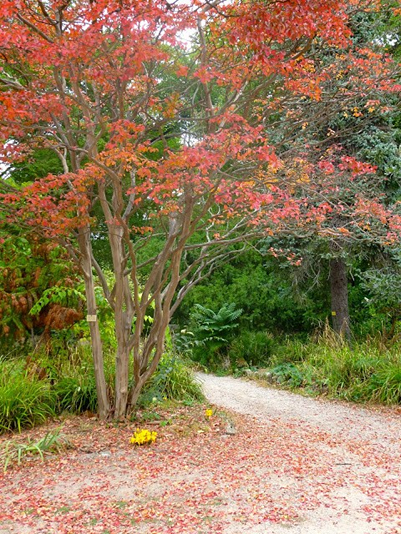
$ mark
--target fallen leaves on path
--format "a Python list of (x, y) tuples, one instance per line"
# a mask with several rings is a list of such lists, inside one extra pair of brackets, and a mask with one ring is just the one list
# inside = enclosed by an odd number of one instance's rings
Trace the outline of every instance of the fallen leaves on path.
[[(157, 410), (163, 421), (141, 422), (140, 426), (157, 432), (157, 442), (147, 446), (130, 445), (130, 437), (139, 424), (135, 422), (116, 426), (99, 423), (95, 418), (76, 417), (65, 420), (63, 430), (75, 448), (41, 462), (36, 459), (0, 475), (0, 533), (115, 534), (133, 533), (166, 534), (224, 533), (228, 527), (237, 526), (237, 532), (262, 523), (292, 524), (302, 520), (309, 511), (324, 506), (342, 515), (357, 512), (364, 520), (390, 526), (386, 532), (401, 533), (400, 450), (383, 450), (363, 441), (344, 441), (326, 432), (319, 432), (315, 427), (272, 419), (263, 424), (249, 417), (228, 414), (236, 429), (235, 433), (226, 433), (228, 415), (218, 411), (209, 419), (205, 417), (205, 406), (183, 407), (170, 411)], [(24, 436), (47, 432), (48, 427), (32, 431)]]

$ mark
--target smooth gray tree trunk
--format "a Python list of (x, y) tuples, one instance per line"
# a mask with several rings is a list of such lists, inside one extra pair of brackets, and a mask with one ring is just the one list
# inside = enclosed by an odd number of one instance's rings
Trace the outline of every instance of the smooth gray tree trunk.
[(105, 420), (110, 416), (110, 405), (107, 393), (107, 386), (104, 371), (104, 364), (103, 351), (97, 314), (97, 309), (92, 268), (91, 253), (90, 230), (89, 226), (79, 229), (78, 241), (80, 250), (80, 264), (84, 279), (87, 307), (88, 321), (91, 339), (92, 352), (97, 393), (98, 403), (98, 412), (100, 419)]

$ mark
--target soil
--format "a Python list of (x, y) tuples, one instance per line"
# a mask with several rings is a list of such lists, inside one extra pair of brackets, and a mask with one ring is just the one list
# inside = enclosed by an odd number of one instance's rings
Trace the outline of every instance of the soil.
[[(149, 414), (142, 414), (142, 421), (117, 425), (100, 424), (94, 417), (69, 418), (63, 422), (63, 432), (75, 447), (41, 461), (34, 457), (0, 475), (0, 534), (185, 534), (401, 534), (401, 413), (400, 408), (366, 407), (308, 398), (238, 379), (199, 374), (209, 404), (202, 406), (183, 406), (169, 410), (154, 408), (161, 419), (152, 420)], [(128, 440), (138, 425), (159, 432), (155, 444), (139, 447), (131, 445)], [(44, 428), (24, 433), (18, 440), (34, 439), (61, 425), (55, 422)], [(212, 405), (213, 415), (209, 418), (206, 411)]]

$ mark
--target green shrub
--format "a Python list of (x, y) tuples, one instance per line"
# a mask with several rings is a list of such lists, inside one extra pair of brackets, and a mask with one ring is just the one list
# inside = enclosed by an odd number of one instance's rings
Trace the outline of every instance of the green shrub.
[(191, 320), (193, 324), (192, 330), (194, 337), (193, 359), (204, 365), (220, 363), (221, 359), (227, 354), (230, 343), (238, 326), (237, 320), (242, 313), (242, 309), (236, 309), (236, 304), (225, 304), (216, 312), (200, 305), (196, 304), (195, 309), (191, 316)]
[(77, 370), (76, 376), (68, 376), (61, 379), (55, 384), (55, 389), (57, 397), (59, 410), (61, 411), (67, 411), (78, 414), (86, 411), (95, 412), (97, 411), (97, 393), (95, 379), (93, 374)]
[(278, 384), (282, 384), (294, 388), (298, 388), (304, 384), (304, 378), (300, 370), (292, 363), (284, 363), (272, 369), (273, 378)]
[(180, 331), (176, 332), (172, 335), (172, 347), (175, 352), (185, 357), (191, 358), (193, 355), (193, 349), (195, 345), (194, 333), (186, 329), (181, 329)]
[(232, 365), (235, 367), (244, 360), (249, 366), (260, 366), (268, 363), (272, 355), (275, 345), (273, 337), (268, 332), (262, 332), (242, 331), (239, 336), (235, 338), (231, 345), (229, 352)]
[(36, 380), (27, 376), (19, 369), (15, 372), (11, 372), (3, 363), (2, 368), (2, 378), (0, 382), (0, 433), (16, 430), (20, 432), (24, 428), (32, 427), (38, 424), (45, 422), (47, 418), (55, 415), (56, 398), (48, 381), (44, 380)]
[(167, 399), (180, 401), (189, 400), (203, 400), (204, 398), (200, 384), (196, 379), (191, 369), (185, 361), (180, 358), (169, 353), (166, 353), (159, 364), (158, 368), (142, 392), (139, 401), (140, 405), (145, 406), (149, 404), (155, 399), (160, 400)]
[(328, 390), (331, 394), (357, 400), (354, 393), (358, 396), (357, 392), (360, 388), (360, 384), (364, 384), (374, 373), (380, 363), (380, 356), (370, 349), (362, 345), (356, 345), (353, 349), (345, 344), (341, 346), (333, 346), (322, 343), (317, 344), (309, 344), (309, 355), (304, 362), (304, 367), (313, 367), (312, 379), (316, 381), (324, 381), (327, 385)]
[(248, 330), (265, 330), (279, 334), (284, 333), (310, 333), (326, 315), (329, 308), (326, 273), (322, 273), (321, 280), (323, 284), (311, 284), (311, 280), (299, 274), (300, 268), (294, 269), (287, 260), (275, 258), (265, 253), (271, 246), (279, 248), (283, 245), (273, 244), (270, 239), (268, 243), (258, 242), (262, 248), (263, 255), (254, 249), (233, 256), (231, 261), (217, 269), (188, 293), (175, 315), (175, 319), (181, 327), (188, 325), (190, 313), (196, 303), (201, 303), (204, 307), (216, 310), (228, 302), (235, 302), (236, 307), (244, 310), (239, 319), (241, 328)]

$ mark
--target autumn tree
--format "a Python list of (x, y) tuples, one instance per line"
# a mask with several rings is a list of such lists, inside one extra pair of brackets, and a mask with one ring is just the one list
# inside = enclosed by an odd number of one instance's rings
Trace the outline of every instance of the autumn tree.
[[(324, 70), (317, 76), (306, 54), (314, 42), (325, 41), (337, 50), (348, 45), (347, 4), (331, 0), (272, 2), (205, 2), (171, 3), (161, 0), (7, 0), (0, 5), (0, 155), (4, 164), (22, 161), (38, 147), (55, 152), (64, 172), (48, 176), (2, 198), (13, 211), (6, 219), (41, 228), (41, 232), (64, 245), (84, 277), (100, 417), (122, 417), (133, 408), (143, 386), (155, 370), (162, 355), (166, 330), (173, 313), (189, 289), (207, 275), (213, 263), (224, 261), (233, 249), (226, 246), (244, 239), (266, 214), (270, 221), (277, 221), (291, 213), (308, 217), (290, 202), (291, 188), (281, 189), (275, 176), (283, 166), (264, 126), (280, 111), (284, 95), (290, 94), (315, 100), (320, 99)], [(117, 344), (114, 397), (110, 398), (106, 385), (94, 287), (95, 272), (114, 315)], [(106, 278), (92, 244), (101, 236), (108, 245), (114, 273), (113, 284)], [(140, 263), (140, 250), (154, 239), (158, 243), (154, 257)], [(153, 306), (153, 324), (145, 330), (145, 316)], [(187, 45), (188, 34), (192, 36), (193, 45)]]
[[(394, 41), (385, 24), (392, 12), (391, 8), (383, 3), (380, 6), (368, 3), (349, 13), (348, 26), (351, 33), (348, 44), (340, 49), (322, 41), (312, 42), (303, 59), (319, 81), (317, 96), (285, 93), (273, 103), (277, 113), (268, 120), (266, 127), (271, 139), (275, 139), (276, 152), (285, 163), (275, 179), (284, 180), (292, 190), (293, 197), (304, 198), (303, 202), (293, 202), (293, 216), (291, 221), (282, 221), (274, 230), (276, 240), (281, 233), (299, 244), (292, 251), (298, 258), (312, 255), (311, 263), (327, 262), (330, 284), (332, 321), (334, 329), (349, 338), (351, 334), (347, 290), (349, 258), (354, 254), (367, 257), (371, 250), (377, 251), (396, 243), (397, 238), (390, 230), (389, 222), (398, 207), (389, 208), (395, 188), (399, 189), (396, 172), (399, 167), (398, 136), (391, 117), (395, 114), (400, 87), (396, 82), (398, 69), (388, 53), (387, 41)], [(302, 204), (309, 213), (308, 218), (302, 215)]]
[[(44, 334), (43, 341), (47, 341), (50, 336), (50, 330), (61, 330), (70, 326), (83, 318), (80, 294), (76, 289), (77, 279), (76, 273), (65, 251), (55, 243), (42, 237), (33, 231), (28, 233), (26, 229), (7, 228), (7, 232), (0, 232), (0, 325), (2, 338), (8, 341), (4, 346), (9, 346), (12, 340), (18, 340), (23, 344), (30, 340), (35, 348), (35, 336), (39, 333)], [(37, 302), (40, 309), (38, 313), (32, 314), (32, 310)]]

